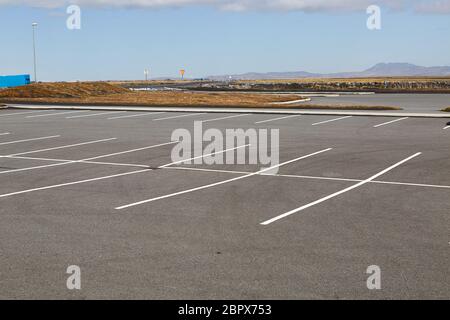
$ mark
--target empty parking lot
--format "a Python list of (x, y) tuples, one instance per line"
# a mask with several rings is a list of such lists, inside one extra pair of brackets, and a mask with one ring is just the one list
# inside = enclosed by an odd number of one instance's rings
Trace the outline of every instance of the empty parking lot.
[[(38, 298), (253, 299), (307, 299), (450, 298), (449, 252), (450, 192), (450, 130), (445, 119), (389, 117), (206, 113), (46, 110), (1, 110), (0, 115), (0, 241), (2, 258), (0, 262), (0, 298)], [(280, 130), (280, 158), (277, 175), (269, 175), (258, 165), (187, 165), (171, 161), (172, 133), (177, 128), (193, 129), (194, 121), (202, 121), (203, 127), (224, 130), (231, 128), (276, 128)], [(68, 265), (79, 265), (82, 271), (82, 290), (75, 292), (66, 289), (66, 270)], [(382, 290), (371, 291), (366, 287), (367, 267), (378, 265), (382, 272)]]

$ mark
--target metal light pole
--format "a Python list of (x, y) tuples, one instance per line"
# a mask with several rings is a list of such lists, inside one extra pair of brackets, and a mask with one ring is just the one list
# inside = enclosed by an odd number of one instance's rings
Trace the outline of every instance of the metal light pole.
[(33, 49), (34, 67), (34, 80), (37, 84), (37, 79), (36, 62), (36, 47), (35, 34), (35, 30), (38, 25), (35, 21), (33, 24), (32, 22), (33, 38)]

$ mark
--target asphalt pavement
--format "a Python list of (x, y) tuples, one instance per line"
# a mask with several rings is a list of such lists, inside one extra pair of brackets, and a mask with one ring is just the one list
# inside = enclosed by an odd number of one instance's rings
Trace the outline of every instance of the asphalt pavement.
[[(396, 117), (211, 113), (62, 110), (0, 110), (0, 299), (355, 299), (450, 299), (450, 251), (450, 130), (447, 119)], [(266, 174), (263, 164), (189, 164), (173, 163), (172, 150), (178, 143), (171, 141), (175, 129), (186, 129), (193, 133), (194, 121), (202, 121), (203, 129), (279, 129), (279, 160), (276, 175)], [(66, 269), (73, 264), (81, 268), (81, 290), (68, 290)], [(379, 266), (381, 273), (381, 290), (368, 290), (366, 270), (371, 266)]]

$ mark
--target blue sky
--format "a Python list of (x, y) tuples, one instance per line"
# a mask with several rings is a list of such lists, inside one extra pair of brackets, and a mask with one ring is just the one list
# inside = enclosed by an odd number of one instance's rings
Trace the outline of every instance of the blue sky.
[(38, 80), (48, 81), (142, 79), (144, 68), (150, 68), (151, 77), (177, 77), (179, 69), (186, 68), (186, 77), (195, 78), (213, 75), (252, 72), (287, 71), (334, 72), (363, 70), (379, 62), (409, 62), (425, 66), (440, 65), (450, 65), (450, 17), (448, 13), (440, 14), (382, 6), (382, 30), (370, 32), (366, 27), (367, 14), (363, 9), (320, 8), (316, 10), (267, 8), (228, 10), (212, 5), (150, 6), (137, 5), (130, 8), (120, 5), (110, 6), (86, 5), (80, 4), (82, 11), (82, 30), (67, 30), (66, 25), (66, 6), (44, 4), (33, 8), (25, 2), (21, 5), (2, 4), (0, 0), (0, 74), (32, 73), (32, 42), (31, 23), (36, 20), (39, 24), (37, 32)]

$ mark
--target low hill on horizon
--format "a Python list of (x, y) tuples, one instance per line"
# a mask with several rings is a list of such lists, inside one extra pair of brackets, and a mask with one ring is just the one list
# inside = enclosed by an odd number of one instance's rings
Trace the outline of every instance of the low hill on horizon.
[(278, 72), (260, 73), (252, 72), (243, 74), (210, 76), (206, 79), (219, 81), (236, 80), (259, 80), (282, 79), (316, 78), (354, 78), (377, 77), (445, 77), (450, 76), (450, 66), (443, 66), (425, 67), (407, 63), (379, 63), (374, 66), (366, 70), (358, 72), (349, 72), (322, 74), (320, 73), (312, 73), (304, 71), (284, 72)]

